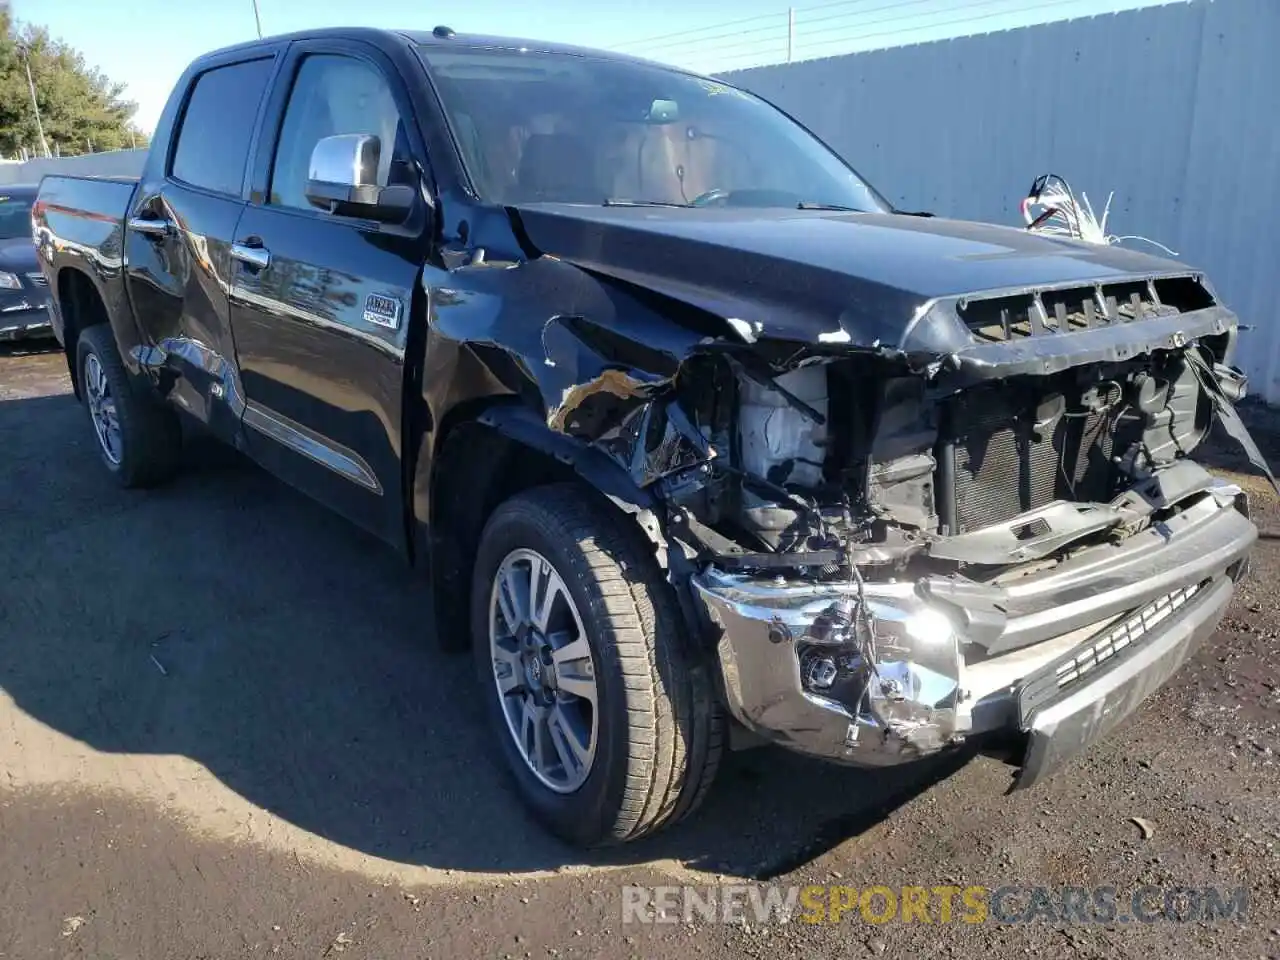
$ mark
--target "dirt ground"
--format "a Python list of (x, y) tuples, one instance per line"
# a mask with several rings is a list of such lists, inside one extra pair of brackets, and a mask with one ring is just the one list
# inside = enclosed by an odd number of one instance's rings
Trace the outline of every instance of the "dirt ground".
[[(1245, 476), (1262, 534), (1253, 570), (1218, 633), (1140, 713), (1069, 768), (1034, 790), (1006, 796), (1010, 770), (993, 760), (961, 758), (921, 770), (876, 774), (829, 767), (767, 748), (732, 755), (701, 815), (652, 841), (595, 857), (552, 842), (522, 813), (494, 760), (479, 713), (469, 659), (445, 656), (432, 647), (421, 586), (385, 548), (228, 452), (197, 441), (176, 484), (147, 494), (115, 490), (97, 461), (87, 417), (71, 396), (60, 353), (0, 347), (0, 914), (0, 957), (186, 958), (277, 957), (805, 957), (1280, 957), (1280, 668), (1275, 657), (1280, 633), (1280, 509), (1265, 484)], [(884, 885), (1112, 885), (1124, 893), (1143, 885), (1248, 888), (1245, 920), (1136, 923), (868, 923), (855, 911), (839, 924), (622, 924), (622, 886), (721, 883)], [(1280, 464), (1280, 424), (1254, 409), (1259, 439)], [(1217, 465), (1239, 470), (1241, 460), (1223, 451)]]

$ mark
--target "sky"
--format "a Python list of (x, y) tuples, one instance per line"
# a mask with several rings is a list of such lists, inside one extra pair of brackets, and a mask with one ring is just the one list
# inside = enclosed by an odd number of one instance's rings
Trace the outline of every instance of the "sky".
[[(1011, 28), (1048, 20), (1107, 14), (1159, 0), (794, 0), (793, 30), (788, 28), (788, 0), (487, 0), (463, 4), (434, 4), (418, 0), (257, 0), (264, 35), (322, 27), (355, 25), (392, 28), (429, 29), (443, 22), (458, 32), (506, 35), (615, 49), (709, 73), (786, 60), (789, 34), (794, 60)], [(88, 62), (126, 86), (126, 96), (137, 103), (136, 124), (150, 133), (174, 82), (188, 63), (200, 53), (256, 37), (253, 0), (129, 0), (123, 4), (100, 0), (13, 0), (13, 10), (18, 20), (40, 24), (82, 52)]]

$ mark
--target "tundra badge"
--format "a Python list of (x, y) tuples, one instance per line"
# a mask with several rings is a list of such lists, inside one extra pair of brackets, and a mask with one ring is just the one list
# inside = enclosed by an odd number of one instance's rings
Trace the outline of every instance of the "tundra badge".
[(368, 294), (366, 298), (363, 317), (366, 322), (396, 330), (399, 326), (401, 303), (398, 299), (378, 294)]

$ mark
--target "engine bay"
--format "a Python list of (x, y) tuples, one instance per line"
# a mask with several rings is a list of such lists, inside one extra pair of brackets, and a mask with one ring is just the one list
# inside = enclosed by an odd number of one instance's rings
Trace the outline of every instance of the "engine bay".
[(932, 572), (955, 567), (953, 560), (929, 560), (933, 544), (1026, 517), (1014, 538), (1032, 542), (1048, 531), (1049, 518), (1035, 513), (1055, 503), (1106, 504), (1162, 467), (1192, 453), (1208, 432), (1215, 409), (1187, 352), (1211, 350), (1195, 344), (1182, 349), (1156, 351), (1119, 362), (1091, 364), (1043, 376), (1011, 377), (953, 391), (877, 356), (798, 355), (776, 367), (723, 352), (687, 363), (676, 383), (676, 396), (713, 455), (696, 484), (671, 482), (668, 497), (698, 547), (732, 569), (798, 567), (820, 578), (848, 578), (851, 563), (866, 576), (892, 578), (924, 562)]
[(920, 305), (895, 344), (858, 342), (841, 329), (807, 342), (766, 337), (762, 326), (687, 310), (680, 317), (696, 340), (665, 356), (642, 341), (642, 330), (615, 330), (582, 317), (559, 318), (544, 330), (550, 370), (580, 368), (585, 355), (600, 365), (594, 377), (569, 381), (547, 415), (550, 427), (586, 441), (625, 468), (636, 486), (653, 496), (665, 537), (694, 567), (820, 581), (891, 581), (938, 574), (983, 579), (992, 573), (982, 567), (1061, 559), (1065, 549), (1129, 535), (1160, 518), (1154, 507), (1121, 517), (1126, 496), (1198, 449), (1216, 418), (1268, 477), (1269, 469), (1233, 409), (1244, 393), (1244, 376), (1229, 364), (1238, 332), (1234, 319), (1196, 275), (940, 298)]

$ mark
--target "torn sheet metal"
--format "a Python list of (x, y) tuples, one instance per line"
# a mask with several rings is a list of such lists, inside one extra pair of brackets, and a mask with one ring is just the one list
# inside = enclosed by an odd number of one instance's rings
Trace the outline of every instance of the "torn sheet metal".
[(1224, 381), (1230, 385), (1236, 397), (1243, 395), (1243, 375), (1238, 371), (1218, 365), (1211, 367), (1198, 351), (1193, 349), (1187, 352), (1187, 358), (1202, 387), (1211, 399), (1220, 422), (1228, 434), (1240, 445), (1252, 465), (1265, 475), (1276, 492), (1280, 494), (1280, 486), (1266, 459), (1252, 437), (1236, 409), (1232, 397), (1224, 386)]
[(704, 464), (716, 457), (716, 452), (675, 401), (647, 403), (627, 415), (619, 426), (598, 437), (595, 443), (627, 469), (637, 486), (644, 488), (664, 478)]

